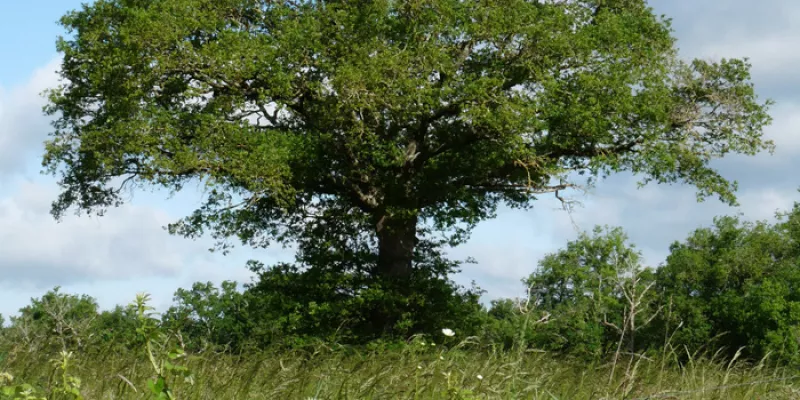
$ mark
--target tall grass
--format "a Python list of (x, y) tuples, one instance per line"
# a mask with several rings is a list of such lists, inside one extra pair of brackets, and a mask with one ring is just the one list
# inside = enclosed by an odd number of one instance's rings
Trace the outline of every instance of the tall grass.
[[(532, 352), (506, 352), (459, 348), (444, 349), (421, 344), (418, 349), (358, 351), (351, 349), (331, 349), (321, 347), (315, 351), (273, 352), (268, 351), (238, 356), (228, 354), (206, 353), (190, 355), (182, 363), (191, 373), (191, 380), (173, 379), (169, 381), (173, 398), (184, 399), (544, 399), (713, 399), (800, 398), (800, 390), (796, 385), (797, 371), (766, 366), (716, 362), (706, 358), (695, 359), (682, 366), (640, 357), (632, 357), (613, 373), (610, 364), (590, 364), (555, 358), (547, 354)], [(158, 397), (145, 383), (155, 379), (156, 373), (147, 357), (110, 350), (85, 357), (74, 355), (67, 375), (80, 378), (80, 395), (87, 399), (137, 399)], [(55, 389), (69, 386), (56, 368), (40, 353), (17, 353), (5, 359), (0, 368), (53, 398), (72, 398)]]
[(0, 399), (285, 399), (664, 399), (800, 399), (800, 371), (772, 366), (766, 359), (756, 364), (681, 353), (667, 345), (662, 353), (653, 358), (635, 354), (619, 354), (610, 362), (587, 362), (529, 350), (500, 351), (473, 338), (452, 337), (438, 344), (420, 335), (402, 346), (375, 346), (369, 349), (320, 344), (307, 350), (263, 350), (240, 355), (210, 351), (186, 355), (180, 349), (179, 342), (153, 329), (145, 298), (139, 298), (140, 336), (146, 339), (140, 349), (121, 350), (118, 345), (77, 352), (58, 351), (54, 353), (11, 343), (0, 345)]

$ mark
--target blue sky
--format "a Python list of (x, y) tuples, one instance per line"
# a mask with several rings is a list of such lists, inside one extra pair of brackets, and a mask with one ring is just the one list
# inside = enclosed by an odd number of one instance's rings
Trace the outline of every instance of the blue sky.
[[(7, 3), (0, 14), (0, 63), (0, 313), (8, 315), (55, 285), (62, 285), (65, 291), (93, 295), (104, 308), (130, 301), (138, 291), (150, 291), (160, 309), (168, 304), (175, 289), (196, 281), (249, 280), (244, 261), (253, 257), (266, 263), (290, 259), (291, 253), (280, 248), (255, 251), (239, 247), (228, 257), (208, 252), (209, 240), (192, 241), (167, 235), (161, 227), (189, 212), (199, 202), (199, 193), (190, 190), (168, 200), (164, 193), (137, 193), (130, 203), (102, 217), (69, 217), (57, 224), (48, 214), (49, 204), (58, 191), (52, 178), (38, 174), (41, 145), (48, 132), (47, 119), (40, 113), (43, 102), (38, 93), (57, 83), (55, 72), (59, 59), (53, 43), (61, 31), (56, 22), (62, 14), (81, 5), (78, 1), (32, 0)], [(800, 2), (793, 0), (764, 0), (758, 3), (741, 0), (652, 0), (656, 11), (672, 17), (682, 56), (710, 58), (750, 56), (759, 95), (778, 101), (772, 111), (775, 121), (766, 134), (777, 142), (776, 155), (726, 159), (717, 164), (726, 176), (739, 181), (741, 208), (729, 208), (712, 199), (696, 204), (692, 188), (681, 186), (651, 186), (637, 190), (634, 177), (623, 175), (608, 179), (587, 195), (573, 194), (584, 205), (570, 215), (560, 210), (558, 201), (545, 195), (529, 213), (502, 211), (497, 219), (481, 224), (469, 243), (451, 252), (455, 257), (476, 257), (478, 265), (466, 265), (456, 281), (467, 284), (473, 280), (489, 291), (487, 298), (521, 295), (520, 279), (534, 270), (537, 262), (544, 254), (557, 250), (581, 230), (589, 230), (597, 223), (624, 227), (644, 254), (648, 263), (655, 266), (665, 258), (670, 242), (684, 238), (695, 228), (709, 224), (716, 215), (740, 212), (753, 219), (769, 219), (777, 209), (786, 209), (800, 197), (796, 191), (800, 183), (795, 172), (800, 170), (800, 139), (795, 127), (800, 123), (800, 75), (793, 70), (800, 60), (800, 27), (796, 23), (800, 14)]]
[(13, 62), (0, 62), (0, 87), (7, 87), (27, 80), (33, 70), (43, 66), (57, 55), (55, 48), (56, 37), (63, 32), (57, 24), (58, 19), (67, 11), (78, 8), (82, 2), (70, 0), (31, 0), (27, 1), (10, 1), (3, 5), (0, 15), (0, 32), (5, 40), (0, 41), (0, 52), (5, 60), (13, 60)]

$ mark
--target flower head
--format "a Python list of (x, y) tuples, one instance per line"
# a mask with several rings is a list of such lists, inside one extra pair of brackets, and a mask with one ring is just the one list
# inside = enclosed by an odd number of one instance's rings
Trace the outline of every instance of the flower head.
[(476, 376), (478, 380), (483, 380), (483, 376), (479, 374), (479, 375)]
[(455, 332), (452, 330), (447, 328), (443, 328), (445, 329), (442, 329), (442, 333), (446, 336), (449, 337), (451, 337), (455, 335)]

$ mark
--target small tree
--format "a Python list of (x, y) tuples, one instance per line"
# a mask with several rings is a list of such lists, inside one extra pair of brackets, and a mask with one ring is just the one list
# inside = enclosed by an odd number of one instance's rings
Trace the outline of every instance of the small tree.
[(565, 249), (546, 256), (539, 264), (539, 268), (524, 281), (529, 290), (530, 303), (552, 315), (542, 345), (547, 348), (593, 355), (600, 355), (613, 346), (617, 355), (623, 345), (630, 351), (635, 351), (635, 339), (637, 332), (651, 322), (657, 310), (653, 308), (654, 293), (651, 289), (654, 283), (652, 273), (640, 264), (641, 255), (634, 246), (627, 243), (628, 238), (621, 228), (596, 227), (591, 236), (584, 232), (574, 241), (569, 242)]
[(38, 298), (31, 299), (31, 304), (20, 309), (19, 315), (11, 318), (11, 327), (22, 343), (27, 343), (32, 349), (42, 345), (55, 345), (59, 351), (66, 351), (83, 348), (87, 340), (93, 333), (91, 328), (98, 315), (98, 306), (95, 299), (85, 295), (63, 294), (58, 286)]
[(248, 315), (248, 305), (246, 297), (238, 291), (236, 282), (224, 281), (218, 289), (210, 282), (195, 282), (190, 289), (179, 289), (175, 292), (174, 299), (175, 304), (166, 311), (162, 318), (163, 325), (169, 329), (180, 332), (192, 349), (197, 349), (207, 344), (240, 348), (248, 339), (250, 325), (256, 317)]
[(619, 335), (619, 344), (617, 351), (617, 356), (623, 344), (627, 342), (627, 350), (632, 353), (636, 350), (636, 337), (638, 332), (648, 326), (660, 313), (662, 306), (655, 307), (654, 287), (656, 283), (653, 272), (648, 269), (644, 269), (637, 265), (632, 267), (622, 276), (617, 277), (615, 281), (617, 295), (623, 308), (622, 325), (617, 325), (604, 318), (603, 324), (614, 329)]

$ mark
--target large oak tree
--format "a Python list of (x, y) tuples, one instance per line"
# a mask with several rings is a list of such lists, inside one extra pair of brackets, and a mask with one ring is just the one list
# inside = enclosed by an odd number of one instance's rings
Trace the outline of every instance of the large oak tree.
[(61, 192), (52, 211), (58, 218), (71, 209), (98, 213), (123, 201), (125, 191), (153, 185), (177, 190), (194, 181), (207, 185), (205, 204), (171, 227), (171, 232), (192, 237), (208, 231), (227, 245), (232, 237), (258, 247), (274, 242), (301, 243), (301, 251), (358, 240), (374, 254), (371, 271), (383, 277), (406, 278), (415, 267), (415, 247), (425, 232), (446, 232), (455, 244), (478, 222), (493, 216), (497, 206), (529, 207), (538, 194), (563, 191), (614, 172), (631, 171), (647, 181), (696, 185), (700, 197), (715, 195), (734, 204), (735, 183), (724, 179), (709, 162), (728, 153), (754, 154), (773, 145), (762, 138), (769, 103), (756, 99), (746, 60), (680, 61), (668, 20), (655, 14), (644, 0), (416, 0), (401, 1), (201, 0), (100, 0), (62, 17), (69, 34), (61, 39), (63, 85), (50, 92), (47, 111), (56, 117), (43, 164), (60, 178)]

